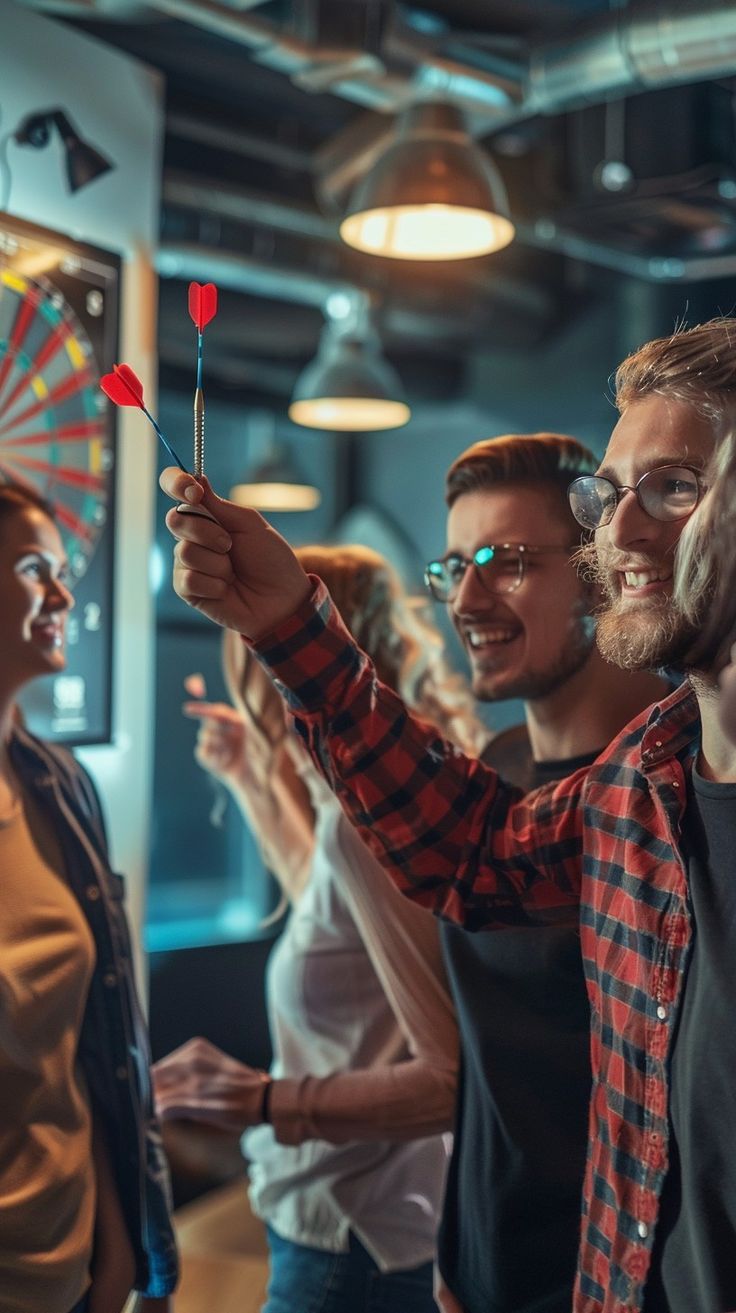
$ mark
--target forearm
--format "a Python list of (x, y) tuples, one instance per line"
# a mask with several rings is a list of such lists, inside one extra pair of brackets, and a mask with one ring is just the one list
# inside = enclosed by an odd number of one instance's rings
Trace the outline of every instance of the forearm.
[(456, 1071), (453, 1066), (437, 1067), (420, 1058), (391, 1065), (335, 1074), (325, 1077), (306, 1076), (300, 1079), (278, 1079), (273, 1082), (270, 1095), (270, 1118), (277, 1140), (282, 1144), (297, 1145), (314, 1138), (336, 1144), (360, 1140), (407, 1141), (444, 1132), (452, 1128), (456, 1089)]
[(406, 711), (400, 699), (377, 679), (372, 665), (351, 640), (321, 585), (294, 616), (256, 646), (258, 655), (287, 693), (287, 700), (314, 761), (337, 796), (351, 821), (402, 892), (441, 916), (475, 929), (513, 924), (530, 919), (567, 919), (579, 896), (579, 877), (569, 854), (579, 844), (581, 811), (579, 793), (539, 810), (545, 824), (538, 828), (535, 802), (543, 791), (525, 801), (520, 792), (502, 784), (495, 772), (463, 754)]

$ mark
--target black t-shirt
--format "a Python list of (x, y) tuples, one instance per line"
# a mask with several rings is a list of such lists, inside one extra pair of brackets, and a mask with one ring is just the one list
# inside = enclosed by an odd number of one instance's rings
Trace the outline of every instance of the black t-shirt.
[[(589, 1053), (589, 1007), (582, 967), (577, 909), (571, 909), (569, 925), (549, 927), (534, 925), (474, 934), (444, 923), (440, 933), (458, 1016), (462, 1053), (454, 1144), (438, 1246), (440, 1272), (468, 1313), (570, 1313), (578, 1247), (591, 1079)], [(595, 754), (573, 760), (535, 764), (517, 729), (498, 737), (484, 756), (505, 778), (526, 788), (564, 777), (595, 759)]]
[(736, 1309), (736, 784), (716, 784), (694, 772), (683, 825), (682, 844), (686, 860), (694, 937), (687, 967), (681, 1011), (670, 1060), (670, 1160), (662, 1196), (645, 1299), (645, 1313), (726, 1313)]

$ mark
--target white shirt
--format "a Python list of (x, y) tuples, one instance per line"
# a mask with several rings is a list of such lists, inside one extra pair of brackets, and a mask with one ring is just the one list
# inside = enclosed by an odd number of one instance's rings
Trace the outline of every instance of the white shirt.
[(448, 1155), (442, 1133), (451, 1127), (457, 1066), (457, 1034), (434, 918), (399, 895), (344, 816), (329, 790), (311, 769), (307, 778), (317, 816), (311, 876), (271, 956), (268, 972), (269, 1015), (274, 1049), (271, 1125), (254, 1128), (243, 1137), (243, 1151), (250, 1161), (251, 1201), (255, 1212), (283, 1237), (319, 1249), (345, 1253), (351, 1230), (384, 1271), (414, 1267), (433, 1258)]

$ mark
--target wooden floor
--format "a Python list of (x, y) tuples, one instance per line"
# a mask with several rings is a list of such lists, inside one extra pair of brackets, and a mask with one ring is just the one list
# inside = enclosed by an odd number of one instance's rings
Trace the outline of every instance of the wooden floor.
[(245, 1177), (215, 1190), (178, 1210), (175, 1217), (182, 1262), (182, 1275), (175, 1299), (175, 1313), (258, 1313), (264, 1303), (268, 1270), (267, 1247), (263, 1225), (251, 1212), (247, 1199)]

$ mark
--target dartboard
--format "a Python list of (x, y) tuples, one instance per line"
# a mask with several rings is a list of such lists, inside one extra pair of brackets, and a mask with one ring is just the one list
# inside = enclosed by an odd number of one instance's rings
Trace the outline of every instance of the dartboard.
[[(11, 265), (0, 266), (0, 480), (30, 485), (51, 502), (64, 537), (73, 578), (79, 579), (85, 573), (107, 519), (114, 451), (103, 397), (98, 388), (99, 373), (91, 340), (57, 284), (44, 276), (32, 278)], [(88, 304), (89, 312), (94, 314), (94, 302)], [(87, 291), (88, 298), (102, 293)]]
[(67, 622), (66, 670), (29, 684), (18, 698), (27, 723), (36, 734), (69, 744), (109, 742), (112, 734), (113, 566), (115, 534), (114, 499), (116, 416), (98, 387), (98, 378), (117, 358), (118, 294), (121, 262), (116, 254), (0, 213), (0, 480), (29, 486), (50, 501), (65, 541), (76, 605)]

